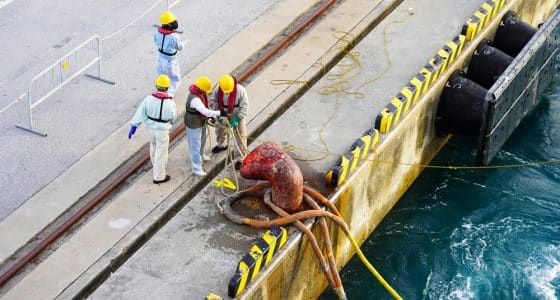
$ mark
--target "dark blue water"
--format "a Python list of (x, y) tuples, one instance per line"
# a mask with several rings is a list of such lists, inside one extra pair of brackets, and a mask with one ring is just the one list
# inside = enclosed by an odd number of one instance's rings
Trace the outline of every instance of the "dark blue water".
[[(426, 169), (362, 247), (369, 260), (405, 299), (560, 299), (560, 164), (512, 169), (478, 170), (446, 170)], [(560, 159), (560, 76), (557, 76), (544, 94), (541, 102), (520, 125), (493, 161), (494, 166)], [(349, 299), (390, 299), (388, 295), (356, 257), (340, 272)], [(470, 165), (474, 160), (473, 139), (454, 137), (431, 163), (438, 165)], [(335, 299), (333, 292), (326, 292), (321, 299)]]

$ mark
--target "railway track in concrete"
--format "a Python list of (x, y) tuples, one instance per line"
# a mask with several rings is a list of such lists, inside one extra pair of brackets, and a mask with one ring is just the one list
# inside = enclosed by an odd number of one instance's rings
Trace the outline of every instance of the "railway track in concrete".
[[(82, 224), (86, 223), (89, 218), (95, 218), (96, 211), (102, 209), (123, 190), (127, 188), (127, 184), (139, 177), (146, 172), (150, 172), (148, 164), (149, 158), (148, 152), (144, 151), (136, 156), (133, 163), (129, 163), (123, 168), (117, 170), (110, 180), (106, 180), (95, 194), (87, 196), (88, 200), (78, 204), (69, 213), (55, 221), (54, 225), (40, 233), (37, 239), (17, 253), (8, 262), (0, 266), (2, 272), (0, 276), (0, 293), (4, 294), (28, 273), (34, 269), (31, 265), (38, 265), (49, 254), (55, 252), (63, 239), (74, 232), (79, 231)], [(248, 58), (242, 66), (233, 72), (241, 83), (246, 83), (290, 45), (326, 14), (341, 1), (329, 0), (318, 3), (311, 9), (291, 24), (282, 32), (278, 33), (276, 38), (267, 45), (258, 53)], [(160, 221), (144, 233), (142, 239), (129, 249), (137, 249), (168, 221)], [(386, 5), (377, 20), (377, 24), (403, 1), (394, 1), (390, 5)], [(183, 201), (176, 206), (170, 207), (168, 211), (163, 213), (166, 217), (162, 220), (168, 220), (189, 201)], [(184, 124), (173, 129), (170, 138), (175, 142), (184, 134)], [(208, 183), (215, 174), (220, 170), (215, 166), (209, 176), (196, 184), (201, 187)], [(108, 274), (104, 273), (85, 290), (86, 294)], [(333, 59), (325, 68), (324, 73), (333, 66), (341, 59), (342, 55)], [(135, 252), (129, 251), (124, 255), (120, 256), (117, 261), (123, 262)], [(265, 123), (270, 124), (276, 115), (283, 111), (279, 111), (269, 116)], [(113, 271), (121, 264), (117, 263), (110, 266)], [(356, 37), (353, 42), (358, 42), (361, 37)], [(267, 127), (263, 127), (256, 132), (261, 132)], [(354, 44), (348, 44), (349, 50)]]

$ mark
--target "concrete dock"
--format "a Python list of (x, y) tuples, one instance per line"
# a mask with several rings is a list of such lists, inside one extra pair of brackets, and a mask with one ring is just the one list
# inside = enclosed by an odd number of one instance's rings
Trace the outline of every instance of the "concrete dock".
[[(338, 5), (247, 85), (251, 101), (250, 114), (251, 148), (265, 141), (273, 141), (285, 148), (302, 169), (307, 184), (326, 192), (325, 175), (336, 161), (365, 130), (372, 128), (375, 117), (432, 56), (446, 43), (458, 35), (463, 24), (484, 1), (387, 1), (345, 0)], [(200, 180), (191, 176), (185, 145), (182, 141), (171, 150), (168, 169), (173, 181), (159, 186), (151, 185), (151, 172), (141, 175), (38, 265), (7, 290), (3, 290), (5, 299), (38, 298), (70, 298), (87, 295), (95, 288), (90, 297), (95, 299), (122, 298), (203, 299), (210, 291), (226, 297), (228, 283), (239, 260), (263, 231), (233, 224), (220, 215), (215, 202), (224, 195), (212, 183), (221, 170), (220, 160), (206, 166), (209, 176)], [(428, 163), (446, 140), (434, 138), (433, 123), (437, 97), (446, 80), (446, 72), (388, 134), (382, 135), (378, 145), (341, 186), (330, 194), (350, 226), (352, 232), (360, 242), (366, 238), (421, 171), (419, 164)], [(4, 261), (81, 195), (84, 188), (109, 175), (115, 166), (144, 145), (145, 136), (140, 135), (131, 147), (122, 138), (128, 129), (126, 124), (80, 161), (55, 183), (42, 200), (26, 204), (0, 223), (0, 233), (5, 241), (0, 252)], [(326, 286), (306, 239), (292, 233), (285, 248), (247, 289), (246, 298), (304, 299), (317, 297)], [(294, 0), (280, 2), (234, 37), (186, 76), (185, 84), (201, 73), (216, 78), (226, 69), (233, 71), (248, 54), (256, 51), (282, 29), (280, 24), (286, 24), (311, 6)], [(75, 192), (68, 195), (66, 204), (57, 203), (43, 220), (33, 220), (38, 212), (53, 204), (47, 200), (60, 195), (60, 187), (74, 180), (77, 174), (85, 174), (101, 161), (100, 170), (91, 175), (89, 181), (78, 184)], [(342, 234), (332, 227), (337, 262), (341, 267), (354, 253)], [(521, 0), (510, 0), (504, 9), (523, 9)], [(286, 22), (263, 27), (271, 17), (285, 18)], [(465, 46), (464, 53), (471, 53), (483, 35)], [(467, 54), (457, 58), (452, 69), (461, 67), (467, 58)], [(325, 74), (323, 66), (336, 62), (342, 56), (341, 63)], [(22, 218), (30, 221), (30, 225), (13, 232)], [(341, 37), (360, 44), (346, 52), (349, 46)], [(109, 156), (115, 149), (126, 149), (123, 154)], [(399, 278), (386, 278), (394, 284)], [(184, 99), (184, 92), (177, 95), (177, 99)], [(557, 3), (548, 3), (550, 11)], [(495, 24), (485, 29), (489, 33)], [(245, 51), (235, 51), (242, 46)]]

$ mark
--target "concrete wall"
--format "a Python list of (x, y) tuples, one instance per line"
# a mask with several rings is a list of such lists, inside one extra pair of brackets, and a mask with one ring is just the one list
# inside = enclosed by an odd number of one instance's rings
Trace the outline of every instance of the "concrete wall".
[(526, 0), (522, 1), (511, 1), (515, 3), (512, 10), (515, 11), (520, 19), (536, 27), (540, 24), (544, 22), (546, 19), (554, 10), (559, 5), (559, 1), (555, 0)]
[[(419, 101), (414, 107), (390, 133), (368, 158), (367, 162), (362, 163), (346, 182), (335, 191), (331, 196), (344, 217), (357, 241), (361, 244), (372, 232), (422, 171), (422, 167), (403, 164), (392, 164), (386, 162), (396, 162), (414, 164), (428, 164), (448, 139), (435, 138), (434, 120), (439, 95), (444, 86), (448, 76), (454, 71), (467, 65), (472, 53), (480, 41), (494, 32), (505, 12), (509, 9), (515, 10), (523, 20), (536, 26), (544, 21), (558, 5), (558, 1), (510, 0), (506, 5), (486, 28), (472, 41), (466, 44), (462, 53), (436, 83)], [(307, 239), (299, 234), (291, 237), (289, 243), (280, 255), (280, 261), (267, 270), (262, 279), (254, 283), (243, 296), (248, 299), (313, 299), (319, 296), (327, 285), (326, 281), (319, 268), (314, 254)], [(341, 231), (329, 221), (338, 267), (344, 266), (354, 254), (351, 244)], [(318, 230), (314, 228), (314, 233), (321, 243)]]

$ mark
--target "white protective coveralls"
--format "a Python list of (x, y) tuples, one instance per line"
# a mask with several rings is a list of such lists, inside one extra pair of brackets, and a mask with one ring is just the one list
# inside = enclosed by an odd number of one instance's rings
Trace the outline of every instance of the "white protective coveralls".
[[(168, 158), (169, 136), (169, 131), (177, 117), (177, 107), (175, 102), (170, 99), (163, 100), (152, 95), (148, 95), (141, 103), (131, 121), (131, 124), (138, 127), (143, 123), (148, 127), (150, 144), (150, 157), (153, 168), (153, 177), (154, 181), (160, 181), (165, 179), (166, 175), (166, 166)], [(162, 121), (155, 121), (155, 119)]]
[(154, 42), (158, 51), (158, 56), (156, 64), (158, 75), (166, 75), (171, 79), (171, 84), (167, 92), (169, 96), (173, 97), (175, 94), (181, 80), (181, 74), (178, 62), (176, 57), (178, 52), (184, 48), (184, 42), (180, 41), (176, 33), (171, 33), (161, 28), (157, 28), (154, 34)]

